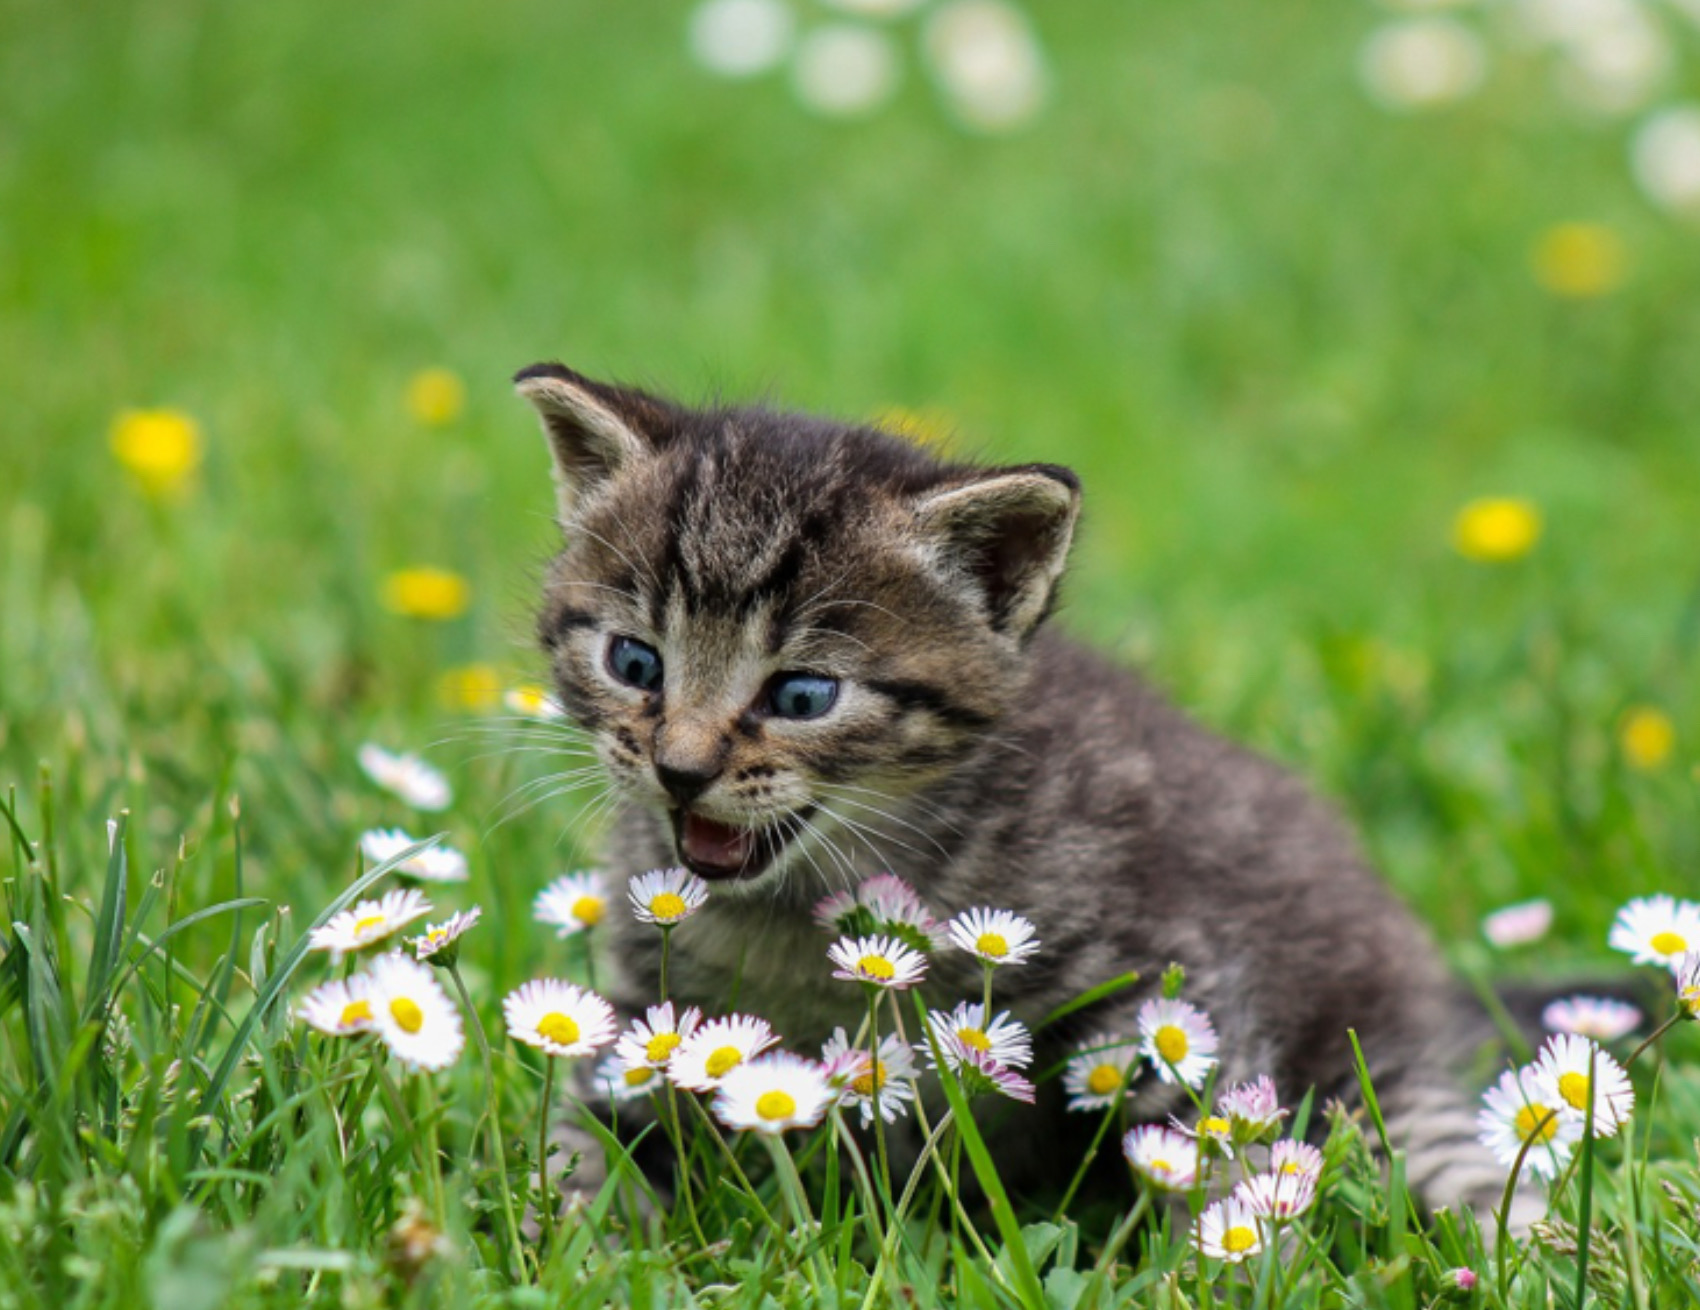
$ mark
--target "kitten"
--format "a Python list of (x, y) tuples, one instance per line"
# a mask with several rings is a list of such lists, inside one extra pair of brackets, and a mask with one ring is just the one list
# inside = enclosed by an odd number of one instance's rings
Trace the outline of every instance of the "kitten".
[[(607, 862), (617, 876), (682, 863), (713, 884), (707, 906), (676, 931), (670, 963), (672, 997), (719, 1014), (735, 1008), (765, 1016), (793, 1050), (816, 1049), (838, 1024), (854, 1032), (866, 1006), (860, 988), (834, 979), (811, 909), (822, 896), (888, 869), (915, 886), (940, 918), (980, 905), (1012, 909), (1036, 923), (1044, 948), (1029, 964), (998, 971), (998, 1002), (1030, 1025), (1095, 984), (1136, 969), (1145, 981), (1040, 1034), (1033, 1067), (1044, 1070), (1085, 1034), (1134, 1031), (1133, 1014), (1171, 961), (1186, 967), (1186, 997), (1211, 1013), (1221, 1037), (1220, 1087), (1268, 1072), (1284, 1097), (1357, 1097), (1347, 1029), (1359, 1032), (1393, 1141), (1408, 1152), (1408, 1178), (1431, 1206), (1494, 1203), (1507, 1174), (1476, 1141), (1474, 1104), (1450, 1071), (1467, 1052), (1464, 1012), (1427, 937), (1367, 867), (1333, 813), (1280, 768), (1199, 728), (1134, 677), (1046, 629), (1081, 504), (1077, 476), (1051, 463), (989, 468), (947, 462), (873, 428), (743, 407), (694, 410), (544, 363), (516, 376), (550, 439), (565, 547), (549, 569), (539, 627), (562, 705), (589, 736), (622, 801)], [(991, 1126), (1000, 1171), (1018, 1187), (1071, 1172), (1078, 1158), (1057, 1150), (1062, 1093), (1055, 1080), (1041, 1087), (1039, 1110), (1014, 1110)], [(623, 917), (605, 928), (616, 968), (611, 997), (631, 1013), (657, 998), (660, 933)], [(979, 994), (979, 962), (959, 951), (936, 953), (925, 991), (939, 1005)], [(1142, 1083), (1135, 1111), (1154, 1120), (1183, 1107), (1171, 1090)]]

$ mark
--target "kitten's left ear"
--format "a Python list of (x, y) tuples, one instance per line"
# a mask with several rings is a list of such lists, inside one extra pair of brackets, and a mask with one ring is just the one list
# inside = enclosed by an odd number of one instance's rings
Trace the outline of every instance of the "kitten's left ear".
[(994, 629), (1024, 639), (1048, 613), (1069, 550), (1080, 501), (1080, 483), (1074, 472), (1056, 465), (1036, 464), (991, 470), (972, 481), (927, 494), (912, 507), (925, 551), (945, 574), (973, 588)]
[(541, 417), (553, 454), (561, 519), (565, 521), (623, 467), (650, 450), (656, 432), (665, 420), (665, 406), (641, 392), (596, 383), (556, 363), (532, 365), (514, 376), (515, 388), (533, 405)]

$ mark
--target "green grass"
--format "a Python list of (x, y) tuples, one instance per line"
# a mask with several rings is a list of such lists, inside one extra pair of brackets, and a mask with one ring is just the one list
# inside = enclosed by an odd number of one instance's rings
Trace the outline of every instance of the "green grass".
[[(0, 1021), (0, 1304), (159, 1304), (531, 1300), (801, 1302), (812, 1266), (728, 1189), (708, 1199), (721, 1247), (696, 1252), (679, 1217), (574, 1229), (532, 1290), (517, 1290), (488, 1207), (500, 1193), (474, 1126), (485, 1097), (472, 1053), (439, 1081), (449, 1252), (409, 1291), (385, 1263), (386, 1235), (419, 1185), (409, 1141), (353, 1056), (307, 1039), (255, 999), (312, 922), (353, 882), (359, 831), (416, 818), (364, 782), (352, 759), (361, 740), (434, 750), (458, 788), (442, 826), (470, 856), (483, 925), (463, 968), (488, 1021), (507, 988), (566, 962), (526, 921), (530, 897), (554, 873), (594, 855), (595, 832), (565, 806), (497, 825), (502, 798), (533, 774), (522, 757), (485, 757), (473, 716), (440, 701), (442, 671), (474, 662), (531, 677), (530, 596), (552, 538), (544, 451), (506, 376), (541, 357), (686, 395), (757, 395), (855, 417), (899, 405), (950, 413), (968, 450), (1077, 466), (1088, 509), (1062, 623), (1150, 672), (1201, 718), (1292, 763), (1347, 808), (1372, 853), (1464, 972), (1556, 978), (1620, 970), (1603, 946), (1612, 911), (1632, 894), (1689, 887), (1700, 857), (1695, 807), (1700, 576), (1693, 554), (1700, 246), (1632, 189), (1619, 130), (1566, 110), (1533, 60), (1504, 53), (1482, 95), (1439, 115), (1390, 117), (1362, 97), (1352, 64), (1372, 11), (1315, 5), (1079, 3), (1035, 11), (1056, 83), (1050, 110), (1022, 134), (979, 140), (953, 129), (914, 66), (892, 108), (858, 125), (809, 118), (779, 76), (727, 84), (693, 68), (681, 40), (688, 8), (570, 3), (222, 6), (0, 2), (0, 786), (16, 790)], [(1691, 1034), (1679, 1032), (1632, 1145), (1603, 1144), (1592, 1197), (1602, 1304), (1680, 1305), (1692, 1298), (1700, 1093)], [(1463, 1260), (1449, 1233), (1408, 1229), (1364, 1164), (1316, 1228), (1334, 1235), (1292, 1304), (1426, 1304), (1433, 1287), (1400, 1274)], [(177, 406), (204, 426), (207, 461), (190, 495), (153, 504), (112, 460), (106, 433), (121, 408)], [(1529, 276), (1529, 247), (1552, 223), (1609, 223), (1630, 254), (1627, 284), (1597, 301), (1556, 300)], [(1490, 568), (1457, 558), (1446, 537), (1461, 502), (1499, 492), (1538, 503), (1548, 532), (1528, 560)], [(902, 1251), (899, 1275), (923, 1302), (1006, 1304), (1016, 1271), (938, 1246)], [(1123, 1303), (1197, 1304), (1175, 1222), (1136, 1234), (1111, 1283)], [(416, 562), (457, 568), (474, 586), (467, 616), (425, 627), (382, 610), (382, 576)], [(1053, 1303), (1074, 1304), (1116, 1216), (1026, 1233)], [(1481, 912), (1531, 894), (1555, 901), (1554, 938), (1510, 960), (1478, 944)], [(439, 365), (467, 380), (466, 412), (443, 428), (414, 422), (401, 401), (409, 377)], [(1653, 770), (1625, 761), (1617, 724), (1638, 703), (1672, 718), (1677, 751)], [(536, 1066), (498, 1052), (503, 1124), (517, 1147), (531, 1135)], [(1532, 1264), (1512, 1305), (1574, 1287), (1570, 1257), (1519, 1245)], [(851, 1296), (865, 1288), (874, 1256), (858, 1232), (826, 1258)], [(106, 856), (105, 820), (129, 811), (122, 878)]]

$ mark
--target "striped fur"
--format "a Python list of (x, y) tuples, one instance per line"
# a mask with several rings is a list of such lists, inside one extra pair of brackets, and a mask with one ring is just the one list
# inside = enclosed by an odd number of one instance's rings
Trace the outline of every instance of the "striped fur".
[[(549, 573), (538, 627), (563, 704), (589, 735), (620, 799), (608, 866), (624, 876), (681, 860), (666, 769), (709, 780), (688, 807), (713, 822), (779, 834), (771, 864), (756, 877), (721, 882), (704, 911), (676, 931), (673, 995), (716, 1011), (736, 1006), (762, 1014), (799, 1050), (860, 1019), (861, 991), (833, 980), (810, 909), (822, 895), (889, 868), (918, 888), (941, 917), (979, 904), (1012, 908), (1038, 923), (1045, 948), (1033, 963), (999, 974), (1000, 998), (1030, 1024), (1088, 987), (1133, 968), (1153, 982), (1170, 961), (1187, 967), (1189, 997), (1210, 1010), (1221, 1030), (1225, 1080), (1271, 1073), (1285, 1097), (1355, 1095), (1347, 1029), (1360, 1032), (1394, 1136), (1410, 1151), (1410, 1175), (1431, 1204), (1491, 1204), (1505, 1175), (1475, 1141), (1473, 1103), (1450, 1072), (1474, 1033), (1425, 935), (1370, 871), (1332, 813), (1281, 769), (1198, 728), (1135, 678), (1045, 630), (1079, 505), (1076, 478), (1049, 464), (995, 470), (945, 462), (876, 430), (752, 408), (689, 409), (544, 364), (521, 372), (517, 385), (541, 413), (554, 455), (565, 546)], [(993, 1126), (1002, 1165), (1021, 1185), (1073, 1164), (1058, 1135), (1068, 1132), (1055, 1082), (1041, 1090), (1042, 1131), (1025, 1111)], [(615, 1000), (633, 1010), (656, 996), (659, 940), (652, 928), (614, 924)], [(786, 721), (762, 712), (763, 689), (783, 670), (838, 678), (839, 703), (818, 721)], [(1127, 1031), (1149, 985), (1090, 1010), (1040, 1041), (1039, 1068), (1084, 1032)], [(608, 669), (609, 640), (624, 634), (660, 652), (665, 680), (654, 695), (623, 683)], [(978, 963), (946, 952), (935, 959), (928, 992), (938, 1002), (976, 993)], [(1137, 1104), (1153, 1119), (1179, 1108), (1154, 1092)]]

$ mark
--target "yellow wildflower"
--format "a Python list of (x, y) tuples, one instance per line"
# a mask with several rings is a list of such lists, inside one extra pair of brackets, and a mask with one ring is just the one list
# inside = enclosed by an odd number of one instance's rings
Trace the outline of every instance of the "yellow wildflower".
[(465, 405), (465, 388), (460, 376), (446, 368), (429, 368), (414, 374), (407, 384), (405, 398), (408, 412), (418, 422), (427, 426), (445, 426), (454, 422), (463, 412)]
[(1506, 497), (1476, 499), (1463, 506), (1454, 519), (1452, 537), (1454, 547), (1462, 555), (1474, 561), (1492, 563), (1513, 561), (1529, 553), (1540, 538), (1543, 527), (1541, 515), (1537, 508), (1527, 500)]
[(202, 440), (198, 423), (186, 413), (172, 409), (149, 410), (127, 410), (120, 413), (111, 425), (110, 442), (114, 455), (150, 496), (164, 496), (181, 492), (201, 462)]
[(1531, 265), (1535, 279), (1544, 289), (1557, 296), (1576, 299), (1596, 298), (1617, 290), (1624, 281), (1628, 260), (1623, 242), (1612, 229), (1599, 223), (1567, 222), (1549, 227), (1537, 238), (1531, 253)]
[(1619, 721), (1619, 744), (1625, 760), (1636, 769), (1651, 771), (1666, 763), (1674, 752), (1676, 736), (1671, 718), (1657, 708), (1642, 705), (1631, 707)]
[(944, 410), (931, 407), (916, 409), (893, 405), (873, 416), (875, 425), (893, 434), (922, 445), (943, 446), (950, 442), (956, 432), (956, 425), (951, 415)]
[(474, 663), (446, 670), (440, 677), (438, 687), (441, 700), (451, 708), (476, 712), (487, 711), (495, 706), (502, 693), (502, 681), (493, 665), (482, 663)]
[(452, 571), (433, 567), (415, 567), (392, 572), (385, 578), (382, 592), (383, 604), (394, 613), (408, 617), (434, 621), (450, 620), (464, 613), (470, 603), (470, 586), (464, 577)]

